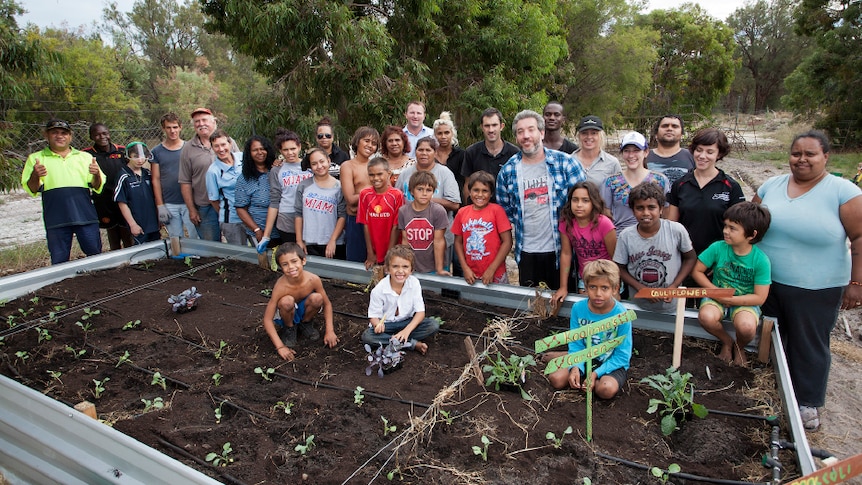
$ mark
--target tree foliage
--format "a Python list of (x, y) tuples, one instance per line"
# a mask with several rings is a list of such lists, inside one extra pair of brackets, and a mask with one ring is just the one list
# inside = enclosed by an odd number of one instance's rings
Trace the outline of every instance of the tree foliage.
[(791, 0), (757, 0), (733, 12), (727, 19), (727, 23), (735, 33), (735, 39), (741, 62), (731, 90), (731, 100), (735, 102), (737, 97), (743, 98), (744, 108), (759, 112), (769, 107), (777, 108), (784, 93), (784, 80), (796, 67), (809, 51), (807, 40), (788, 27), (793, 23), (793, 10), (796, 3)]
[(722, 95), (726, 94), (731, 85), (737, 63), (733, 58), (733, 32), (724, 23), (709, 16), (700, 6), (688, 3), (675, 10), (655, 10), (642, 18), (638, 24), (651, 27), (660, 34), (657, 62), (653, 65), (652, 78), (652, 90), (641, 103), (641, 114), (651, 114), (673, 112), (686, 113), (693, 112), (710, 113)]
[(57, 54), (46, 48), (37, 35), (20, 30), (14, 16), (24, 14), (23, 8), (13, 0), (0, 0), (0, 116), (5, 117), (7, 109), (16, 105), (32, 94), (29, 81), (35, 79), (60, 80), (48, 67), (57, 60)]
[(862, 99), (859, 95), (862, 90), (862, 58), (859, 54), (862, 50), (862, 0), (803, 0), (795, 12), (796, 28), (799, 33), (812, 39), (815, 45), (814, 52), (807, 57), (785, 81), (788, 94), (781, 100), (799, 113), (823, 112), (826, 116), (818, 123), (819, 127), (827, 129), (837, 144), (850, 147), (862, 145)]

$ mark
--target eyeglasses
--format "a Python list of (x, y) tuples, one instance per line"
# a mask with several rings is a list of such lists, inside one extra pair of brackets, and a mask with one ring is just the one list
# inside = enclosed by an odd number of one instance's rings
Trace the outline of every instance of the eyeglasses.
[(327, 139), (331, 139), (333, 135), (330, 133), (320, 133), (322, 134), (317, 134), (317, 139), (322, 139), (326, 138)]

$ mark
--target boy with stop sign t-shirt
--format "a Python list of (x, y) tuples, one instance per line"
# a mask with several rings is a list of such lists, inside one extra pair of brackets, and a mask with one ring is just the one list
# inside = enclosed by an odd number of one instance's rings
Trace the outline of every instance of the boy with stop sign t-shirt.
[(438, 183), (433, 173), (424, 171), (417, 171), (410, 177), (408, 187), (413, 199), (410, 203), (400, 207), (398, 215), (398, 229), (402, 231), (402, 240), (414, 250), (415, 256), (415, 263), (414, 270), (419, 273), (435, 273), (439, 275), (451, 276), (450, 272), (445, 269), (445, 257), (446, 243), (444, 237), (445, 232), (448, 226), (448, 218), (445, 209), (439, 204), (431, 200)]

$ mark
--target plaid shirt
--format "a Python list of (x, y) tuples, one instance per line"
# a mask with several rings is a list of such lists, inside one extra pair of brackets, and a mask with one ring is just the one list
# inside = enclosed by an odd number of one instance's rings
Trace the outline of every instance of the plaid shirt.
[[(558, 228), (560, 210), (566, 202), (568, 189), (577, 183), (586, 180), (586, 175), (581, 165), (568, 154), (558, 151), (545, 148), (545, 163), (547, 167), (549, 176), (549, 193), (552, 212), (552, 230), (557, 258), (557, 267), (559, 267), (559, 256), (561, 249), (560, 234)], [(496, 195), (497, 203), (503, 207), (514, 228), (515, 238), (515, 246), (514, 251), (516, 262), (520, 262), (523, 245), (522, 236), (524, 230), (522, 194), (518, 184), (518, 168), (522, 161), (522, 154), (520, 150), (505, 163), (498, 174), (496, 186)]]

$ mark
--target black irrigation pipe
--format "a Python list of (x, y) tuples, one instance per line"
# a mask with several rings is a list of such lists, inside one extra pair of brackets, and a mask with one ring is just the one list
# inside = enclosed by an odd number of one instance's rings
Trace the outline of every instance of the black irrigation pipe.
[(764, 421), (769, 425), (776, 425), (778, 422), (778, 416), (773, 415), (765, 416), (743, 413), (726, 411), (710, 409), (707, 409), (708, 413), (712, 414), (735, 417), (749, 419), (760, 420)]
[[(724, 485), (770, 485), (771, 482), (752, 482), (714, 478), (695, 475), (682, 472), (668, 473), (669, 477), (681, 478), (687, 480)], [(601, 458), (619, 463), (630, 467), (648, 471), (652, 469), (650, 466), (628, 460), (599, 452), (595, 452), (595, 455)], [(667, 469), (662, 471), (667, 473)]]
[[(322, 388), (326, 389), (350, 392), (355, 392), (355, 388), (349, 388), (311, 381), (276, 372), (274, 376), (282, 377), (293, 381), (299, 383), (317, 388)], [(413, 406), (425, 408), (430, 408), (431, 404), (422, 403), (393, 397), (372, 392), (363, 392), (364, 396), (406, 404)]]
[(192, 460), (199, 465), (213, 471), (228, 482), (234, 485), (246, 485), (246, 483), (223, 471), (217, 466), (215, 466), (193, 455), (184, 449), (170, 442), (163, 438), (159, 437), (157, 439), (160, 444), (188, 459)]
[(277, 421), (270, 417), (261, 414), (237, 404), (226, 398), (222, 396), (218, 395), (211, 395), (212, 398), (219, 402), (219, 406), (220, 405), (226, 404), (236, 409), (244, 412), (250, 415), (269, 421)]
[[(176, 386), (187, 390), (191, 388), (191, 385), (165, 375), (161, 376), (166, 382), (170, 382)], [(155, 374), (155, 371), (142, 367), (130, 362), (125, 362), (124, 364), (136, 370), (147, 374), (151, 376)], [(113, 354), (90, 343), (85, 343), (85, 346), (89, 347), (104, 354), (113, 359), (116, 359), (119, 363), (119, 358), (115, 357)]]

